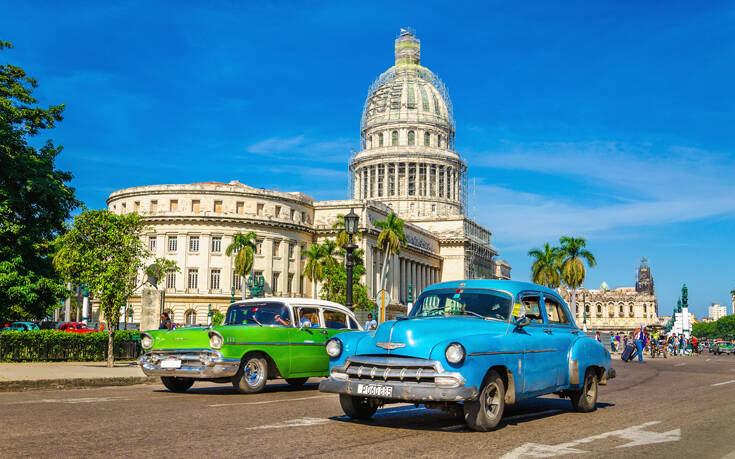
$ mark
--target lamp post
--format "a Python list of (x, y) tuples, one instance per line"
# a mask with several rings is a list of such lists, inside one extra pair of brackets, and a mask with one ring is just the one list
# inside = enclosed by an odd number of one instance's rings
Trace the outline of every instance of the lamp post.
[(129, 307), (128, 311), (128, 315), (129, 321), (132, 327), (133, 319), (133, 308), (131, 307)]
[[(123, 313), (124, 323), (124, 330), (127, 330), (127, 312), (129, 309), (129, 305), (127, 302), (125, 305), (125, 309)], [(119, 322), (118, 325), (119, 327)]]
[(353, 302), (352, 293), (354, 261), (353, 251), (357, 248), (357, 245), (353, 243), (353, 236), (357, 233), (357, 229), (359, 220), (359, 216), (351, 209), (350, 213), (344, 216), (345, 230), (348, 235), (348, 242), (343, 247), (346, 252), (346, 291), (345, 306), (351, 309)]
[(235, 287), (233, 283), (231, 290), (231, 303), (234, 303), (235, 301)]
[(212, 320), (213, 312), (212, 314), (211, 302), (208, 306), (208, 313), (207, 315), (208, 325), (210, 325), (212, 324)]

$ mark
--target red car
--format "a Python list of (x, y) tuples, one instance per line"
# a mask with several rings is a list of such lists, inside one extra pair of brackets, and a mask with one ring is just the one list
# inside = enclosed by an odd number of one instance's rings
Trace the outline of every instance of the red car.
[(87, 325), (81, 322), (64, 322), (57, 327), (57, 330), (66, 332), (77, 333), (92, 333), (100, 330), (90, 329), (87, 326)]

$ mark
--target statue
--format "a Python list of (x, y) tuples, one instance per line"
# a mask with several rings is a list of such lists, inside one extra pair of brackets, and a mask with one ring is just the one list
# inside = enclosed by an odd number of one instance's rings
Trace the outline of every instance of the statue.
[(682, 307), (687, 308), (688, 308), (688, 289), (686, 285), (687, 284), (683, 284), (682, 291)]

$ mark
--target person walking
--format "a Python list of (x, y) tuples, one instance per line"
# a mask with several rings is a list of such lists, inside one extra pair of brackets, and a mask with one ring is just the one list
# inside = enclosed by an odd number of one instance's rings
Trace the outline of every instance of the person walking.
[(645, 325), (641, 324), (641, 327), (637, 329), (634, 333), (634, 340), (637, 351), (638, 357), (638, 362), (643, 364), (643, 350), (645, 346), (646, 337), (645, 336)]
[(610, 336), (610, 344), (611, 352), (616, 352), (615, 341), (615, 337), (614, 333), (611, 333)]
[(167, 312), (163, 312), (160, 316), (161, 322), (159, 326), (159, 329), (166, 329), (170, 330), (174, 327), (173, 326), (168, 313)]

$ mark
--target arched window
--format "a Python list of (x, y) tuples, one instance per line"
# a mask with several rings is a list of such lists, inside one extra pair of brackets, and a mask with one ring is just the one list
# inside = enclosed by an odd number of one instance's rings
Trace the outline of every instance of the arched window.
[(194, 325), (197, 323), (196, 312), (197, 311), (192, 310), (188, 310), (185, 314), (185, 321), (186, 325)]
[(384, 145), (384, 141), (383, 134), (381, 133), (379, 133), (378, 137), (378, 141), (379, 147), (383, 147)]
[(393, 146), (397, 146), (398, 144), (398, 133), (397, 131), (393, 131), (391, 135), (391, 145)]
[(601, 314), (602, 310), (601, 311), (601, 306), (599, 303), (597, 306), (597, 313), (600, 314)]
[(413, 131), (409, 131), (408, 134), (408, 145), (411, 146), (415, 145), (415, 132)]
[(425, 132), (424, 135), (424, 145), (426, 146), (430, 146), (431, 140), (431, 136), (429, 132)]
[(590, 309), (589, 305), (585, 305), (585, 311), (588, 315), (590, 311)]

